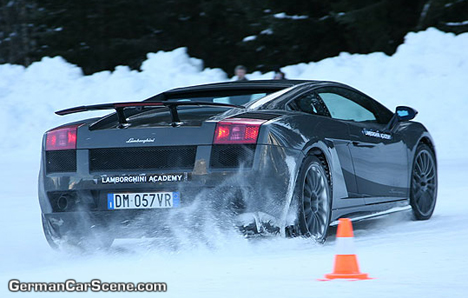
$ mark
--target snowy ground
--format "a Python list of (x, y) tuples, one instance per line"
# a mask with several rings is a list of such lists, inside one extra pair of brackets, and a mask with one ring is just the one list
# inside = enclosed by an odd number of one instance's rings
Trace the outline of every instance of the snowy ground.
[[(324, 79), (342, 81), (363, 90), (392, 108), (399, 104), (411, 105), (420, 111), (417, 119), (425, 123), (435, 137), (439, 158), (439, 199), (433, 218), (424, 222), (411, 221), (405, 212), (355, 225), (356, 243), (361, 269), (377, 279), (354, 282), (341, 281), (321, 282), (316, 280), (332, 270), (334, 251), (333, 237), (324, 245), (317, 245), (306, 239), (285, 239), (279, 238), (250, 241), (234, 234), (206, 233), (203, 241), (187, 234), (187, 241), (182, 237), (177, 250), (167, 243), (149, 240), (131, 241), (117, 241), (109, 252), (95, 255), (71, 255), (50, 250), (43, 236), (40, 221), (40, 211), (36, 195), (40, 137), (44, 130), (71, 119), (56, 117), (51, 113), (55, 110), (81, 104), (119, 100), (138, 100), (171, 87), (228, 79), (220, 69), (202, 69), (201, 61), (187, 57), (183, 49), (167, 53), (150, 54), (140, 73), (121, 67), (113, 72), (103, 72), (88, 77), (82, 76), (80, 70), (58, 58), (46, 59), (26, 69), (20, 66), (0, 65), (0, 101), (4, 107), (0, 110), (0, 170), (1, 191), (0, 199), (0, 297), (20, 296), (37, 297), (54, 295), (31, 293), (15, 294), (7, 291), (8, 280), (62, 282), (70, 278), (83, 282), (96, 278), (106, 281), (159, 281), (168, 283), (168, 292), (157, 295), (172, 297), (377, 297), (465, 297), (468, 290), (468, 260), (465, 255), (468, 248), (468, 185), (467, 124), (468, 100), (465, 87), (468, 81), (468, 34), (456, 36), (429, 30), (418, 34), (410, 34), (394, 56), (388, 57), (380, 53), (368, 55), (353, 55), (345, 54), (316, 63), (295, 65), (283, 68), (289, 78)], [(71, 294), (85, 298), (93, 293)], [(106, 294), (123, 297), (130, 294)], [(254, 73), (249, 78), (263, 77)], [(272, 74), (262, 76), (270, 79)]]
[[(149, 241), (117, 241), (109, 253), (88, 256), (84, 255), (69, 255), (51, 250), (42, 236), (39, 211), (34, 184), (36, 176), (37, 160), (24, 160), (19, 163), (3, 161), (0, 165), (3, 170), (0, 177), (3, 183), (0, 216), (1, 236), (0, 251), (0, 297), (28, 296), (33, 297), (51, 296), (45, 294), (29, 293), (17, 294), (7, 292), (7, 281), (13, 278), (23, 281), (53, 281), (62, 282), (70, 278), (83, 282), (96, 278), (109, 282), (114, 281), (162, 281), (168, 283), (168, 292), (160, 295), (170, 297), (395, 297), (465, 297), (468, 290), (468, 260), (465, 255), (468, 248), (468, 202), (466, 198), (468, 187), (465, 182), (468, 172), (468, 160), (461, 162), (442, 162), (440, 169), (440, 182), (439, 201), (432, 219), (425, 222), (410, 221), (407, 214), (397, 214), (355, 225), (356, 243), (361, 269), (377, 279), (356, 282), (340, 281), (320, 282), (316, 280), (332, 270), (334, 254), (334, 241), (333, 237), (324, 245), (317, 245), (305, 239), (266, 239), (259, 241), (249, 241), (237, 236), (213, 234), (207, 241), (193, 241), (185, 243), (177, 251), (165, 243)], [(86, 297), (93, 293), (82, 293), (75, 296)], [(129, 294), (111, 294), (121, 298)]]

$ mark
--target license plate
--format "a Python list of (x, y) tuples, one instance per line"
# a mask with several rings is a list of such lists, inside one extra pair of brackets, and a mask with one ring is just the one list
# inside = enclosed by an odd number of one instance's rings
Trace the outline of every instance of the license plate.
[(180, 204), (180, 192), (152, 192), (150, 193), (118, 193), (108, 194), (107, 199), (107, 206), (108, 210), (123, 209), (155, 209), (178, 208)]

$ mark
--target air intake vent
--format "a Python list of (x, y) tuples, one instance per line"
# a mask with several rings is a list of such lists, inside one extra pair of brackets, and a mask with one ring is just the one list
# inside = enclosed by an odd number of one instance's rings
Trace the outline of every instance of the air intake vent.
[(238, 167), (242, 166), (248, 168), (252, 167), (253, 161), (256, 145), (252, 144), (253, 145), (214, 145), (212, 151), (210, 165), (213, 168), (229, 168)]
[(194, 166), (197, 146), (176, 146), (174, 147), (155, 147), (133, 148), (121, 148), (99, 149), (93, 149), (89, 150), (89, 163), (91, 172), (102, 171), (143, 170), (150, 169), (160, 170), (158, 169), (192, 169)]
[(58, 150), (54, 151), (45, 151), (46, 157), (46, 171), (49, 175), (50, 173), (71, 172), (76, 172), (76, 150)]
[[(281, 115), (270, 114), (264, 113), (260, 113), (248, 112), (246, 113), (235, 115), (236, 118), (259, 119), (262, 120), (270, 120), (278, 117)], [(229, 117), (228, 119), (225, 120), (229, 120)]]

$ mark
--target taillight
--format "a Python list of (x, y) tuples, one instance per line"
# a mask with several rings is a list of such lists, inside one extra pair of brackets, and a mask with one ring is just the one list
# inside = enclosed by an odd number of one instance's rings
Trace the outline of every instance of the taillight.
[(59, 150), (63, 150), (76, 149), (77, 133), (77, 125), (75, 126), (71, 126), (59, 128), (47, 132), (46, 137), (46, 151)]
[(258, 138), (260, 127), (267, 120), (235, 118), (224, 121), (218, 122), (216, 127), (214, 139), (214, 144), (255, 144)]

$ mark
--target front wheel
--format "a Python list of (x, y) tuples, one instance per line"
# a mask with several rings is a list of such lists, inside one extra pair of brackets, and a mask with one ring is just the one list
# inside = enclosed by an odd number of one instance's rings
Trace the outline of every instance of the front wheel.
[(426, 220), (430, 218), (434, 212), (437, 195), (437, 169), (435, 155), (431, 148), (424, 144), (420, 144), (417, 148), (413, 164), (412, 173), (410, 197), (410, 202), (415, 219), (420, 220)]
[(307, 156), (303, 163), (296, 182), (295, 195), (298, 205), (298, 223), (300, 232), (303, 236), (312, 238), (317, 242), (322, 243), (326, 240), (331, 214), (331, 193), (329, 180), (323, 162), (315, 156)]

